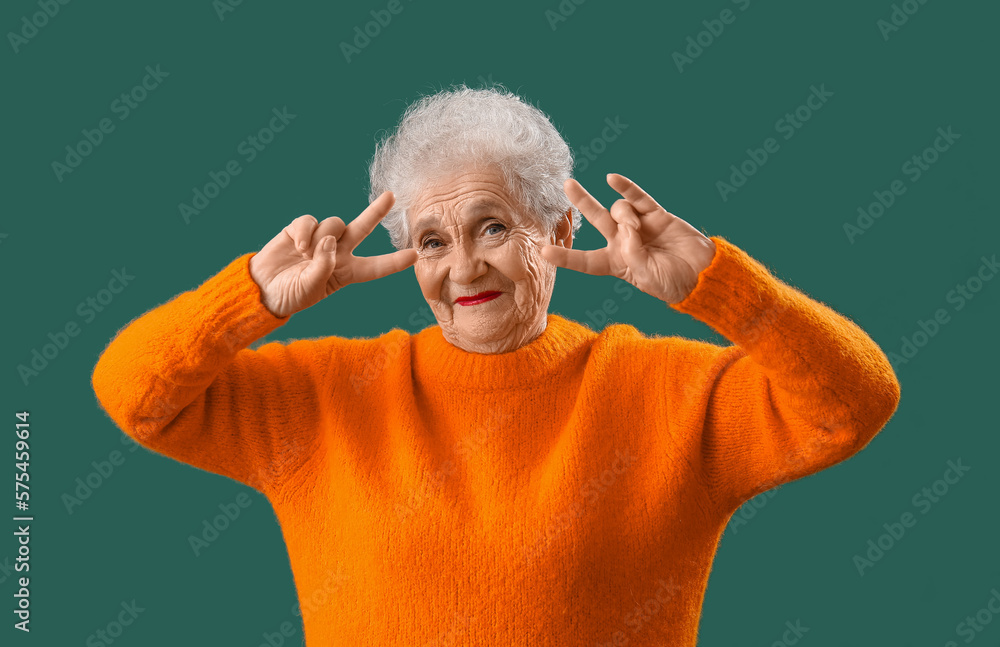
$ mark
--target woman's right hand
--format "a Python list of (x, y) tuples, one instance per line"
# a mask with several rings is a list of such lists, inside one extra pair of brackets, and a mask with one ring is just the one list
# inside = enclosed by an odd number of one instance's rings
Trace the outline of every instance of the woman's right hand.
[(294, 220), (249, 260), (250, 275), (260, 288), (263, 304), (276, 317), (288, 316), (311, 306), (348, 284), (369, 281), (406, 269), (417, 261), (417, 250), (411, 248), (373, 257), (355, 257), (351, 253), (388, 212), (394, 202), (392, 192), (385, 191), (348, 225), (335, 215), (320, 222), (310, 215), (303, 215)]

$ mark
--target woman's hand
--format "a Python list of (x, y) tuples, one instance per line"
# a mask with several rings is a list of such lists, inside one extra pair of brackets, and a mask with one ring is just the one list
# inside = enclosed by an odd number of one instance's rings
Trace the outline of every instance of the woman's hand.
[(613, 204), (609, 212), (574, 179), (568, 179), (564, 184), (564, 190), (571, 201), (608, 241), (604, 249), (584, 251), (553, 245), (543, 245), (539, 253), (554, 265), (594, 275), (613, 275), (628, 282), (644, 292), (671, 304), (680, 302), (694, 289), (700, 272), (710, 264), (715, 255), (715, 243), (685, 221), (668, 212), (634, 182), (619, 174), (608, 174), (608, 184), (624, 197)]
[(372, 257), (355, 257), (351, 253), (388, 212), (394, 202), (392, 192), (385, 191), (348, 225), (335, 215), (319, 223), (312, 215), (304, 215), (295, 219), (249, 260), (250, 275), (260, 288), (264, 306), (277, 317), (284, 317), (309, 307), (348, 284), (369, 281), (406, 269), (415, 263), (418, 255), (412, 248)]

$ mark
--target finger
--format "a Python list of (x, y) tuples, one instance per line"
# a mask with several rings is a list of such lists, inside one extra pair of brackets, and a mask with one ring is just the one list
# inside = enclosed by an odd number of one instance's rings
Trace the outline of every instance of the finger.
[(323, 240), (326, 236), (333, 236), (339, 240), (342, 237), (347, 226), (342, 219), (336, 216), (332, 216), (319, 222), (318, 226), (312, 234), (312, 242), (317, 244)]
[(618, 226), (625, 225), (629, 227), (636, 228), (641, 227), (640, 215), (631, 204), (623, 198), (615, 201), (610, 210), (611, 216)]
[(579, 182), (571, 178), (564, 181), (564, 190), (571, 201), (605, 238), (609, 240), (613, 237), (616, 231), (616, 225), (609, 213), (598, 201), (585, 190)]
[(615, 173), (609, 173), (607, 177), (609, 185), (618, 192), (633, 205), (640, 215), (644, 215), (655, 212), (663, 209), (653, 198), (634, 182), (625, 176)]
[(610, 264), (606, 248), (595, 250), (577, 250), (555, 245), (546, 245), (541, 247), (540, 255), (554, 265), (576, 271), (598, 276), (610, 274)]
[(327, 282), (336, 266), (337, 240), (332, 234), (319, 239), (309, 263), (302, 273), (302, 278), (306, 285), (312, 286)]
[(348, 225), (342, 237), (338, 242), (340, 247), (352, 252), (364, 238), (368, 236), (382, 218), (388, 213), (394, 202), (394, 197), (391, 191), (385, 191)]
[(418, 254), (414, 247), (390, 253), (371, 257), (354, 257), (354, 263), (355, 267), (353, 281), (360, 282), (375, 280), (410, 267), (417, 261)]
[(632, 273), (637, 279), (642, 280), (646, 278), (645, 274), (646, 268), (646, 258), (641, 243), (640, 233), (634, 228), (625, 224), (619, 224), (620, 235), (623, 241), (621, 248), (622, 256)]
[(312, 233), (318, 224), (318, 222), (312, 215), (302, 215), (294, 220), (282, 230), (290, 237), (295, 248), (302, 254), (309, 249)]

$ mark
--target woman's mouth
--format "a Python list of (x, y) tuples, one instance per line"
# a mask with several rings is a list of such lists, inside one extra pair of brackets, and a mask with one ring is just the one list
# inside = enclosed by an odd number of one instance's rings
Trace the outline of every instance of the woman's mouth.
[(492, 291), (487, 291), (468, 297), (459, 297), (454, 301), (458, 305), (468, 306), (480, 304), (494, 299), (502, 294), (502, 292)]

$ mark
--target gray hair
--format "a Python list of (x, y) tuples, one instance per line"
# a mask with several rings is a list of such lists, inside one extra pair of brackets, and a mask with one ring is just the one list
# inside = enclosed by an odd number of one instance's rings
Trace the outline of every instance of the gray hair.
[(369, 201), (373, 201), (388, 189), (393, 192), (396, 202), (380, 223), (388, 230), (392, 244), (397, 250), (411, 247), (407, 210), (426, 184), (470, 166), (488, 165), (498, 167), (510, 196), (549, 233), (572, 209), (572, 236), (582, 226), (581, 214), (564, 193), (563, 184), (572, 174), (574, 159), (570, 148), (544, 112), (501, 86), (474, 90), (460, 83), (456, 88), (420, 98), (405, 109), (396, 131), (378, 143), (369, 167), (370, 181)]

